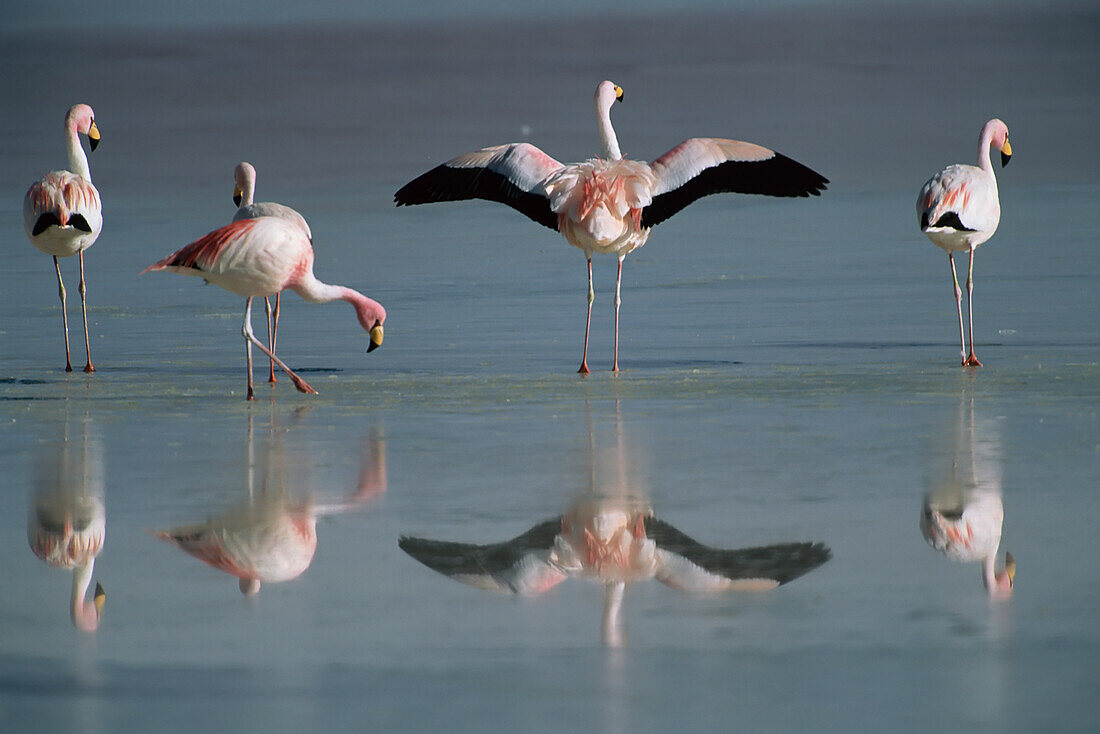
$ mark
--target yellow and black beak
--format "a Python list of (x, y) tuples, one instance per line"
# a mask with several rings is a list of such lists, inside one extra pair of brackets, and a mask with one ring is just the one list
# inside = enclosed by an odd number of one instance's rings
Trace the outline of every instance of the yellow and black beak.
[(241, 203), (243, 197), (243, 193), (240, 188), (235, 186), (234, 188), (233, 201), (235, 205), (239, 207)]
[(101, 585), (97, 582), (93, 598), (93, 602), (96, 610), (97, 617), (102, 614), (102, 610), (105, 604), (106, 595), (104, 590)]
[(616, 99), (617, 102), (622, 102), (624, 97), (624, 91), (620, 86), (616, 85), (615, 87)]
[(90, 150), (94, 151), (98, 145), (100, 140), (100, 133), (93, 119), (90, 125), (88, 134)]
[(1005, 558), (1005, 572), (1009, 578), (1010, 586), (1014, 586), (1014, 579), (1016, 571), (1016, 563), (1014, 557), (1011, 553), (1006, 553)]
[(376, 324), (370, 331), (370, 344), (367, 351), (369, 353), (382, 346), (383, 340), (383, 326), (380, 324)]
[(1012, 155), (1012, 150), (1009, 142), (1006, 136), (1005, 142), (1001, 149), (1001, 157), (1002, 167), (1007, 166)]

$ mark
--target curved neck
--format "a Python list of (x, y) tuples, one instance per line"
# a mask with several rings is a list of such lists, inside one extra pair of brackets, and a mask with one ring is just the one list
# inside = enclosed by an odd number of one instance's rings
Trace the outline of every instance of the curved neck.
[(69, 167), (70, 171), (91, 182), (91, 177), (86, 155), (81, 145), (77, 130), (76, 121), (66, 119), (66, 143)]
[(598, 130), (600, 139), (602, 156), (608, 160), (618, 160), (622, 158), (617, 138), (610, 119), (610, 107), (602, 105), (597, 99), (596, 107)]
[(989, 151), (994, 133), (993, 128), (987, 125), (982, 131), (979, 142), (977, 163), (979, 167), (990, 175), (995, 180), (994, 169), (990, 160)]
[(99, 622), (99, 616), (93, 601), (84, 602), (84, 598), (91, 581), (94, 564), (94, 560), (74, 569), (72, 592), (70, 602), (71, 619), (75, 627), (83, 631), (93, 631), (97, 629)]
[(609, 647), (622, 647), (625, 642), (625, 633), (622, 626), (621, 617), (621, 610), (625, 589), (625, 582), (619, 581), (606, 584), (604, 605), (601, 628), (602, 638), (605, 645)]
[(385, 313), (380, 304), (355, 290), (344, 286), (326, 284), (317, 279), (311, 272), (307, 272), (298, 281), (289, 287), (305, 300), (315, 303), (322, 303), (338, 300), (346, 301), (355, 308), (359, 322), (364, 329), (368, 331), (374, 326), (377, 321), (384, 320)]

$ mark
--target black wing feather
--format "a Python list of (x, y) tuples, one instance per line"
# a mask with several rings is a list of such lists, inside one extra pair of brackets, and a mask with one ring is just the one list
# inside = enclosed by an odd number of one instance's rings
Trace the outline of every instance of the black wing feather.
[(429, 568), (447, 576), (469, 575), (473, 576), (490, 575), (499, 580), (529, 553), (535, 551), (549, 551), (553, 546), (555, 537), (561, 530), (561, 518), (559, 517), (539, 524), (522, 534), (508, 541), (484, 545), (440, 541), (403, 535), (399, 539), (399, 548)]
[(734, 580), (763, 578), (775, 580), (780, 584), (786, 583), (820, 566), (831, 558), (831, 551), (822, 543), (790, 543), (732, 550), (717, 549), (702, 545), (667, 523), (653, 517), (645, 518), (646, 534), (662, 549), (680, 556), (709, 572)]
[(37, 236), (43, 232), (51, 226), (61, 226), (61, 221), (55, 212), (46, 212), (41, 215), (36, 222), (32, 232), (32, 236)]
[(656, 196), (651, 203), (643, 209), (641, 223), (643, 227), (651, 227), (664, 221), (703, 196), (719, 193), (756, 194), (779, 197), (799, 197), (818, 196), (830, 181), (802, 164), (776, 152), (773, 157), (759, 161), (726, 161), (706, 169), (678, 188)]
[(524, 191), (515, 185), (504, 176), (487, 168), (457, 168), (442, 164), (410, 182), (395, 193), (394, 200), (397, 206), (476, 199), (480, 199), (502, 203), (515, 209), (537, 223), (558, 231), (558, 216), (551, 210), (549, 201), (546, 197)]

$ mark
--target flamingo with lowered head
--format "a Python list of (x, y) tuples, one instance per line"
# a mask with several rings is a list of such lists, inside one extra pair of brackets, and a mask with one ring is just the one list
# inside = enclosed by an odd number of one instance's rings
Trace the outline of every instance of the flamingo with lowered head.
[(255, 337), (250, 323), (253, 297), (273, 295), (289, 288), (307, 301), (315, 303), (343, 300), (352, 305), (361, 326), (370, 336), (369, 352), (382, 345), (386, 313), (382, 305), (351, 288), (323, 283), (313, 273), (314, 253), (309, 239), (299, 227), (280, 218), (261, 217), (239, 220), (218, 229), (148, 267), (143, 272), (166, 270), (199, 277), (247, 299), (242, 334), (246, 343), (247, 377), (247, 400), (254, 399), (252, 372), (252, 344), (264, 352), (287, 374), (300, 392), (316, 394), (316, 390), (289, 368)]
[(411, 181), (394, 194), (397, 206), (479, 198), (508, 204), (536, 222), (561, 233), (569, 243), (585, 252), (588, 264), (588, 305), (584, 348), (579, 373), (588, 373), (587, 353), (593, 296), (592, 259), (593, 253), (615, 254), (619, 260), (615, 296), (615, 339), (613, 371), (618, 371), (618, 326), (623, 258), (646, 242), (652, 228), (701, 197), (723, 191), (784, 197), (819, 195), (829, 181), (803, 165), (772, 150), (751, 143), (717, 138), (690, 138), (650, 163), (623, 158), (610, 118), (611, 105), (623, 99), (623, 88), (605, 79), (596, 89), (595, 104), (602, 157), (565, 166), (528, 142), (492, 146), (454, 158)]
[[(994, 234), (999, 224), (1000, 210), (997, 182), (989, 156), (990, 146), (1000, 149), (1002, 167), (1007, 165), (1012, 154), (1007, 126), (996, 117), (983, 125), (979, 140), (977, 166), (954, 164), (946, 167), (925, 183), (920, 192), (916, 204), (921, 229), (935, 245), (948, 253), (959, 322), (962, 366), (982, 367), (974, 350), (972, 302), (974, 253), (977, 248)], [(970, 339), (970, 351), (967, 355), (961, 303), (961, 290), (958, 282), (953, 256), (955, 251), (967, 251), (970, 255), (966, 282)]]
[[(295, 210), (282, 204), (271, 202), (254, 202), (256, 179), (256, 169), (248, 162), (242, 161), (235, 166), (234, 174), (235, 184), (233, 201), (239, 207), (232, 221), (267, 216), (279, 218), (295, 224), (301, 228), (312, 243), (312, 233), (303, 216)], [(273, 310), (269, 298), (265, 296), (265, 309), (268, 325), (269, 344), (272, 352), (276, 350), (277, 331), (280, 312), (281, 292), (275, 294), (275, 304)], [(277, 382), (274, 371), (276, 362), (272, 359), (269, 364), (269, 382)]]
[(102, 208), (99, 194), (92, 182), (87, 158), (80, 143), (79, 134), (87, 135), (90, 149), (94, 152), (100, 139), (92, 108), (86, 104), (76, 104), (67, 111), (64, 124), (69, 170), (52, 171), (31, 186), (25, 194), (23, 209), (25, 230), (33, 245), (41, 251), (53, 257), (62, 309), (66, 356), (66, 372), (72, 372), (69, 345), (65, 290), (58, 258), (79, 255), (79, 289), (84, 326), (87, 360), (84, 371), (88, 373), (96, 371), (91, 361), (86, 308), (86, 291), (83, 254), (96, 240), (102, 228)]

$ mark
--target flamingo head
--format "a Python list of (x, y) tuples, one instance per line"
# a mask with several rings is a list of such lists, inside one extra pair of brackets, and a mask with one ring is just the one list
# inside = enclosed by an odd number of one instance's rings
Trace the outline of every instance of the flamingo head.
[(383, 326), (386, 316), (386, 312), (382, 305), (372, 299), (364, 297), (364, 301), (357, 306), (357, 313), (361, 326), (369, 333), (370, 341), (367, 351), (369, 353), (382, 346), (384, 333)]
[(609, 110), (613, 103), (622, 101), (624, 93), (622, 88), (613, 82), (608, 80), (603, 80), (597, 87), (595, 95), (595, 103), (598, 109), (605, 110)]
[(1013, 591), (1016, 568), (1015, 560), (1012, 554), (1006, 552), (1004, 567), (995, 573), (991, 582), (987, 582), (987, 590), (991, 598), (1006, 598), (1011, 596)]
[(1002, 167), (1007, 166), (1012, 154), (1012, 150), (1009, 141), (1009, 134), (1008, 129), (1005, 123), (999, 119), (994, 118), (985, 125), (990, 134), (990, 145), (997, 148), (1001, 154), (1001, 159)]
[(261, 585), (260, 579), (242, 577), (239, 581), (239, 588), (242, 594), (246, 596), (254, 596), (259, 592)]
[(88, 136), (90, 150), (95, 150), (100, 140), (100, 133), (96, 125), (92, 108), (86, 104), (78, 104), (71, 107), (67, 113), (65, 123), (66, 129), (73, 129), (77, 132)]
[(251, 204), (254, 195), (256, 174), (254, 167), (245, 160), (237, 164), (234, 173), (235, 184), (233, 198), (234, 204), (239, 207), (243, 203), (247, 205)]

